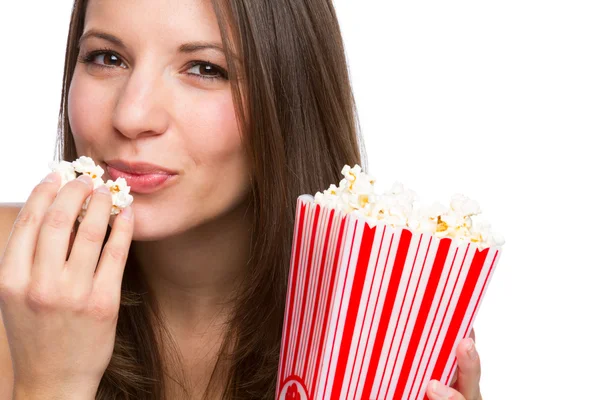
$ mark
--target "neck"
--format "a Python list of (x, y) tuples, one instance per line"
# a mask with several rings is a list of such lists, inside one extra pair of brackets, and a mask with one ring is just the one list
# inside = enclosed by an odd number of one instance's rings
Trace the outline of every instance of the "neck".
[(251, 214), (248, 204), (244, 203), (224, 216), (196, 227), (192, 230), (157, 241), (132, 243), (132, 250), (144, 279), (169, 328), (173, 329), (175, 334), (180, 333), (186, 336), (197, 333), (197, 326), (206, 326), (212, 321), (218, 322), (221, 316), (228, 314), (230, 302), (235, 294), (236, 286), (243, 275), (250, 256)]

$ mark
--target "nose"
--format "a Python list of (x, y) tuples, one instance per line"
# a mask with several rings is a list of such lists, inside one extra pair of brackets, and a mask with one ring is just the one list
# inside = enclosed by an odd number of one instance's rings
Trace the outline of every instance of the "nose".
[(167, 108), (168, 100), (164, 82), (160, 74), (147, 71), (139, 70), (133, 72), (122, 89), (113, 113), (113, 125), (115, 129), (125, 136), (132, 139), (162, 134), (167, 130), (169, 121)]

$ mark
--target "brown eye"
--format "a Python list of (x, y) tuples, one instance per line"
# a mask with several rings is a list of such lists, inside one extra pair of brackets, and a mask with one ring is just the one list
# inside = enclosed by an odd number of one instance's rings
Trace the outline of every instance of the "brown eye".
[(118, 55), (112, 52), (108, 51), (95, 51), (97, 52), (92, 52), (83, 57), (82, 60), (83, 62), (99, 67), (103, 67), (112, 68), (117, 67), (126, 68), (125, 64)]
[(108, 53), (104, 53), (99, 55), (103, 57), (101, 57), (104, 64), (104, 65), (113, 66), (120, 66), (121, 63), (119, 58), (116, 55)]
[(196, 76), (201, 78), (208, 79), (227, 79), (227, 75), (225, 71), (221, 68), (213, 64), (206, 62), (197, 62), (188, 69), (188, 74)]
[(198, 67), (201, 74), (206, 75), (213, 76), (218, 74), (218, 71), (212, 66), (208, 64), (199, 64)]
[(120, 58), (116, 55), (112, 53), (106, 52), (101, 52), (103, 53), (98, 53), (94, 55), (93, 60), (96, 63), (103, 66), (114, 67), (120, 67), (123, 63)]

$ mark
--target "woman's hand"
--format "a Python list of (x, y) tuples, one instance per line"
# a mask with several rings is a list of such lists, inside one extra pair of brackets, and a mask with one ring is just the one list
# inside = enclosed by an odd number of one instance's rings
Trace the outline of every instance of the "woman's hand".
[(102, 246), (109, 221), (112, 202), (110, 193), (97, 191), (93, 193), (86, 215), (79, 227), (72, 243), (72, 230), (84, 200), (92, 193), (92, 179), (86, 175), (69, 182), (59, 192), (60, 178), (56, 172), (48, 175), (55, 180), (41, 182), (35, 187), (17, 218), (0, 265), (0, 304), (8, 339), (14, 370), (14, 392), (17, 397), (30, 398), (93, 399), (103, 374), (112, 356), (120, 301), (121, 281), (132, 237), (133, 219), (127, 219), (125, 210), (115, 218), (112, 231), (104, 250)]
[(457, 351), (458, 367), (449, 387), (446, 386), (435, 380), (430, 381), (427, 390), (427, 395), (430, 400), (482, 400), (479, 385), (481, 372), (480, 359), (475, 346), (475, 337), (473, 329), (469, 338), (463, 339), (459, 344)]

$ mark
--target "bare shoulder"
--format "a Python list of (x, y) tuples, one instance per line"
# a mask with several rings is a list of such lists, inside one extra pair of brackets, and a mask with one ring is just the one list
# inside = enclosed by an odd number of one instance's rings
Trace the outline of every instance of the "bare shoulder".
[(19, 203), (0, 203), (0, 260), (2, 260), (5, 249), (14, 223), (23, 205)]
[[(2, 318), (2, 314), (0, 309), (0, 400), (7, 400), (12, 399), (12, 395), (13, 375), (12, 364), (8, 342)], [(14, 222), (23, 205), (18, 203), (0, 203), (0, 260), (2, 259)]]
[(1, 261), (10, 234), (12, 230), (13, 225), (23, 205), (19, 203), (0, 203), (0, 259)]

